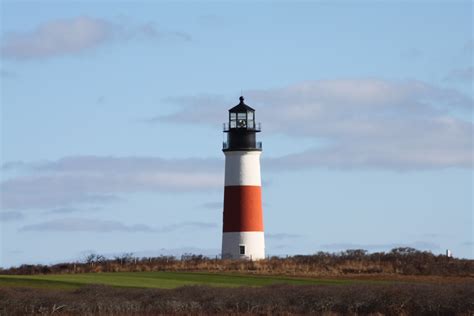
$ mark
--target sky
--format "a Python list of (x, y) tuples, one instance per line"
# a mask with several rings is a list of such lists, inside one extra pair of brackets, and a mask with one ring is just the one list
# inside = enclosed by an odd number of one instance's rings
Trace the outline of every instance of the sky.
[(473, 229), (473, 9), (471, 1), (222, 1), (67, 1), (0, 1), (1, 152), (0, 177), (0, 267), (81, 260), (90, 252), (111, 257), (127, 252), (140, 256), (177, 255), (193, 253), (218, 256), (221, 245), (224, 165), (222, 125), (241, 94), (256, 111), (256, 120), (262, 123), (263, 152), (261, 162), (266, 255), (289, 255), (362, 248), (372, 252), (407, 246), (438, 254), (450, 249), (455, 257), (474, 258)]

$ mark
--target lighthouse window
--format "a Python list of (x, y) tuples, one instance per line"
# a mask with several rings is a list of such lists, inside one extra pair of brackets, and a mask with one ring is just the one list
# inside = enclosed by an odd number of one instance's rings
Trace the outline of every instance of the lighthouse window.
[(248, 128), (254, 128), (254, 113), (250, 111), (248, 111), (247, 113), (248, 123), (247, 121), (248, 125)]
[(239, 250), (240, 255), (245, 255), (245, 245), (241, 245), (239, 246), (240, 250), (239, 248), (240, 252)]
[(240, 128), (246, 128), (247, 126), (247, 120), (246, 113), (237, 113), (237, 127)]
[(236, 125), (237, 119), (237, 114), (235, 113), (230, 113), (230, 128), (236, 128), (237, 124)]

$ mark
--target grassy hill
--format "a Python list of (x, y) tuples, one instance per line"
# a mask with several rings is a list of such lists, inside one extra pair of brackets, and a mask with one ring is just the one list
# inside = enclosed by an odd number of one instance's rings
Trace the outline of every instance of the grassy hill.
[(308, 278), (297, 278), (278, 276), (261, 276), (237, 274), (224, 274), (181, 272), (117, 272), (115, 273), (100, 273), (66, 274), (30, 275), (0, 275), (0, 287), (26, 287), (45, 288), (74, 289), (89, 284), (100, 284), (121, 287), (156, 288), (174, 288), (189, 285), (203, 285), (225, 287), (252, 286), (263, 286), (279, 284), (300, 285), (335, 284), (347, 284), (361, 281), (349, 280), (328, 280)]
[(48, 266), (42, 265), (25, 265), (0, 270), (0, 315), (50, 314), (75, 315), (128, 315), (187, 314), (298, 314), (337, 315), (356, 314), (411, 315), (474, 315), (474, 260), (451, 258), (409, 248), (397, 248), (388, 253), (377, 253), (369, 254), (363, 250), (350, 250), (335, 254), (323, 253), (282, 258), (274, 257), (259, 261), (221, 260), (195, 255), (187, 255), (180, 258), (164, 257), (137, 258), (128, 253), (113, 259), (98, 255), (90, 255), (82, 262), (62, 263)]

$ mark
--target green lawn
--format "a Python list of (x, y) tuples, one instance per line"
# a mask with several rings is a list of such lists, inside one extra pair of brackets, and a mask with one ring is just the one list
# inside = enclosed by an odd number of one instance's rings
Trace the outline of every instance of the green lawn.
[(348, 280), (328, 280), (305, 278), (297, 278), (273, 276), (252, 276), (240, 274), (222, 274), (179, 272), (118, 272), (114, 273), (97, 273), (75, 274), (30, 275), (0, 275), (0, 287), (10, 286), (52, 288), (73, 289), (86, 284), (103, 284), (120, 287), (161, 288), (173, 288), (188, 285), (202, 285), (232, 287), (241, 286), (262, 286), (274, 284), (289, 284), (300, 285), (323, 284), (346, 284), (356, 281)]

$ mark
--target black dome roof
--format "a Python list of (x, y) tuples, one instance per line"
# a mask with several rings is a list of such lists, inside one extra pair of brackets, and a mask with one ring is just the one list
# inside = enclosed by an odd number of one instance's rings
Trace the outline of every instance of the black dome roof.
[(240, 96), (239, 101), (240, 99), (240, 103), (239, 104), (235, 106), (230, 109), (229, 108), (229, 112), (237, 112), (256, 111), (251, 107), (249, 106), (244, 103), (244, 97), (242, 96)]

